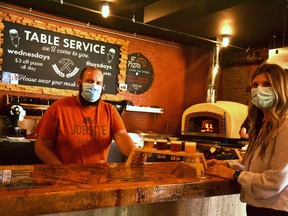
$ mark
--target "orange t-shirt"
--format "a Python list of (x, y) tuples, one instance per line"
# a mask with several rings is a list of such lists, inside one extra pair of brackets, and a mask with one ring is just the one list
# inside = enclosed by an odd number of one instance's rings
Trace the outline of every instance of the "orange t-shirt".
[(40, 137), (53, 140), (53, 144), (52, 149), (58, 157), (63, 163), (82, 163), (87, 164), (98, 163), (102, 161), (107, 161), (108, 154), (113, 134), (121, 130), (126, 130), (122, 120), (116, 108), (110, 104), (102, 101), (96, 106), (84, 107), (77, 101), (76, 96), (61, 99), (53, 103), (47, 110), (36, 127), (35, 131)]

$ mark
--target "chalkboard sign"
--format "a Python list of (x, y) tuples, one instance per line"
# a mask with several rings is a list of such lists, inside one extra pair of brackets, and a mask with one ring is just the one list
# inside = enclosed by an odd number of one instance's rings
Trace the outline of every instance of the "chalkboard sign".
[(81, 70), (87, 66), (92, 66), (100, 68), (104, 74), (104, 82), (105, 88), (103, 93), (110, 94), (117, 94), (117, 88), (118, 84), (117, 79), (119, 71), (119, 59), (120, 45), (107, 43), (54, 32), (40, 29), (34, 27), (26, 26), (10, 22), (3, 21), (4, 27), (3, 59), (2, 72), (2, 82), (7, 83), (64, 89), (78, 90), (76, 84), (76, 80), (79, 76)]
[(154, 76), (153, 68), (150, 61), (142, 54), (140, 53), (131, 53), (133, 54), (129, 54), (128, 59), (126, 73), (126, 80), (127, 88), (130, 93), (137, 94), (141, 94), (147, 91), (151, 86), (153, 82)]

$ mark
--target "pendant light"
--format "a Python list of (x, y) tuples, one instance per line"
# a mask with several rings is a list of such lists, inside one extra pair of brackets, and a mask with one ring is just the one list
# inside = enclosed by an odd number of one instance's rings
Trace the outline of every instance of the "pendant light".
[(102, 4), (102, 10), (101, 8), (102, 16), (103, 18), (107, 18), (109, 16), (110, 12), (110, 3), (107, 1), (103, 1)]

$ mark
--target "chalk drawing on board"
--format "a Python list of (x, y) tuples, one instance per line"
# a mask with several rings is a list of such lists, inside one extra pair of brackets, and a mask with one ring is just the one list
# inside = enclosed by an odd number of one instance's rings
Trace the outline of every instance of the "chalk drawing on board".
[(143, 55), (144, 54), (138, 53), (133, 53), (128, 55), (127, 69), (126, 72), (126, 83), (128, 87), (128, 91), (131, 93), (136, 94), (141, 94), (147, 91), (148, 91), (152, 84), (154, 79), (154, 73), (152, 65), (148, 58)]
[(18, 34), (18, 31), (15, 29), (10, 29), (9, 32), (10, 38), (13, 45), (13, 46), (17, 48), (19, 44), (20, 40), (20, 38)]
[[(58, 63), (60, 64), (60, 70), (56, 64), (53, 64), (52, 67), (56, 74), (61, 77), (63, 78), (64, 77), (70, 78), (76, 75), (80, 68), (77, 67), (77, 65), (74, 69), (70, 69), (72, 68), (70, 67), (74, 65), (74, 62), (70, 59), (66, 58), (62, 58)], [(63, 72), (68, 71), (68, 73), (66, 74)]]

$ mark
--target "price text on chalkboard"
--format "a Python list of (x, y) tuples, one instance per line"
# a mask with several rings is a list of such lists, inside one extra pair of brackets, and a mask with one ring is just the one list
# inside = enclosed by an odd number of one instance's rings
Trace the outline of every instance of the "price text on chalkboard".
[(117, 87), (118, 85), (117, 78), (119, 71), (119, 59), (120, 45), (107, 43), (54, 32), (5, 21), (3, 21), (4, 27), (3, 59), (2, 72), (2, 82), (7, 83), (36, 86), (40, 86), (53, 88), (77, 90), (76, 81), (82, 69), (87, 66), (92, 66), (100, 68), (104, 74), (104, 82), (105, 88), (104, 93), (109, 94), (117, 94)]

